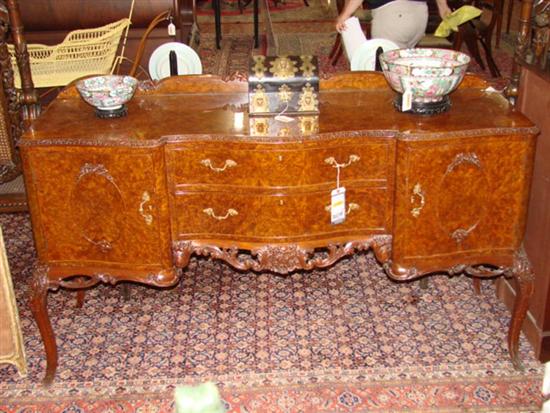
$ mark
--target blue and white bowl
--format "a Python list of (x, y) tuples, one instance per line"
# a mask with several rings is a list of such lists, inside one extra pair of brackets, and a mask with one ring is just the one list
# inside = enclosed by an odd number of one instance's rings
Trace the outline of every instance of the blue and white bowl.
[(112, 111), (122, 108), (124, 104), (130, 100), (134, 94), (138, 83), (137, 79), (131, 76), (117, 75), (102, 75), (88, 78), (77, 81), (76, 87), (84, 101), (101, 111)]

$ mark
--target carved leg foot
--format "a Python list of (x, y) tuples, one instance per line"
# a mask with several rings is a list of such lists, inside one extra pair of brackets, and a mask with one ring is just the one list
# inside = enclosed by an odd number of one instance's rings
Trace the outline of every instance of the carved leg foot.
[(30, 307), (40, 332), (44, 344), (47, 360), (47, 365), (46, 374), (43, 383), (47, 385), (51, 384), (54, 378), (57, 366), (57, 348), (54, 334), (47, 310), (47, 298), (48, 290), (51, 286), (48, 277), (48, 268), (39, 264), (35, 269), (32, 282), (31, 288)]
[(512, 270), (512, 274), (516, 281), (517, 287), (517, 291), (511, 320), (508, 335), (508, 345), (510, 357), (515, 368), (519, 370), (523, 369), (519, 356), (519, 338), (522, 324), (526, 316), (530, 299), (534, 289), (534, 276), (528, 259), (524, 251), (520, 251), (516, 256)]

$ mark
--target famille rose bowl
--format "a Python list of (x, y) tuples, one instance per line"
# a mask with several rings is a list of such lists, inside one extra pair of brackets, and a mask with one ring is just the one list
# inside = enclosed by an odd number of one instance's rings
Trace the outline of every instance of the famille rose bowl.
[(417, 108), (437, 108), (435, 113), (447, 110), (450, 105), (447, 95), (455, 89), (463, 79), (470, 60), (469, 56), (461, 52), (446, 49), (424, 48), (417, 48), (413, 49), (401, 49), (388, 51), (380, 55), (380, 62), (385, 78), (393, 89), (401, 95), (408, 93), (412, 96), (412, 112)]
[(126, 113), (125, 103), (131, 99), (136, 89), (138, 82), (136, 78), (130, 76), (116, 75), (101, 75), (82, 79), (76, 82), (76, 87), (84, 101), (85, 101), (96, 108), (96, 114), (100, 117), (113, 117), (124, 116)]

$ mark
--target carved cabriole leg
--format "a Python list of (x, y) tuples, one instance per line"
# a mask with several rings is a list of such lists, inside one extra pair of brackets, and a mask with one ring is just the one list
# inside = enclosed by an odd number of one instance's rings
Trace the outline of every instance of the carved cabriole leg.
[[(64, 272), (62, 276), (53, 280), (49, 278), (49, 273), (59, 275), (59, 269), (49, 267), (45, 265), (37, 265), (33, 277), (30, 302), (32, 312), (36, 321), (44, 343), (47, 359), (47, 366), (44, 384), (49, 385), (54, 379), (58, 361), (56, 341), (47, 310), (47, 296), (48, 290), (55, 290), (61, 288), (72, 290), (77, 290), (77, 305), (82, 305), (84, 297), (84, 291), (100, 283), (114, 285), (121, 281), (131, 281), (158, 287), (171, 287), (179, 281), (180, 273), (173, 268), (145, 274), (132, 272), (122, 274), (96, 273), (74, 276)], [(81, 273), (76, 268), (74, 272)]]
[(47, 310), (47, 298), (48, 290), (58, 288), (59, 284), (52, 284), (48, 277), (48, 267), (44, 265), (37, 265), (34, 271), (31, 287), (30, 307), (40, 332), (44, 345), (46, 354), (47, 362), (46, 374), (43, 381), (45, 385), (49, 385), (53, 381), (56, 371), (58, 358), (56, 341)]
[(530, 299), (534, 290), (534, 275), (529, 261), (524, 251), (520, 250), (516, 255), (511, 273), (511, 275), (516, 279), (517, 289), (508, 335), (508, 346), (511, 359), (515, 368), (522, 370), (523, 368), (519, 355), (519, 339), (522, 325), (527, 313)]
[[(474, 266), (460, 264), (445, 271), (451, 276), (457, 275), (464, 272), (474, 278), (474, 289), (479, 282), (478, 278), (493, 278), (499, 276), (511, 276), (515, 278), (517, 283), (517, 292), (516, 296), (508, 333), (508, 347), (511, 360), (515, 368), (521, 370), (522, 366), (519, 357), (519, 339), (522, 325), (527, 313), (530, 298), (534, 290), (534, 276), (528, 259), (524, 251), (522, 249), (516, 253), (512, 268), (504, 267), (490, 267), (482, 265), (472, 265)], [(411, 280), (425, 274), (415, 268), (405, 268), (398, 265), (392, 265), (391, 260), (383, 264), (386, 273), (392, 278), (396, 280)]]

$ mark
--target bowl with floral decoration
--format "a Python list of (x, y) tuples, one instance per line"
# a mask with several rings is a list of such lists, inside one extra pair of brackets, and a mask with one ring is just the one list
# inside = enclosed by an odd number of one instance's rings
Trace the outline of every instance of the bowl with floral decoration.
[(414, 113), (431, 114), (444, 112), (450, 108), (450, 100), (448, 95), (455, 90), (463, 79), (470, 61), (470, 56), (461, 52), (448, 49), (426, 48), (416, 48), (412, 49), (400, 49), (388, 51), (380, 55), (380, 63), (385, 77), (391, 88), (399, 94), (394, 103), (398, 110), (409, 111)]
[(130, 76), (120, 75), (99, 75), (78, 80), (75, 85), (83, 100), (95, 107), (97, 116), (104, 118), (110, 118), (123, 116), (127, 114), (126, 103), (131, 99), (135, 92), (138, 82), (136, 78)]

